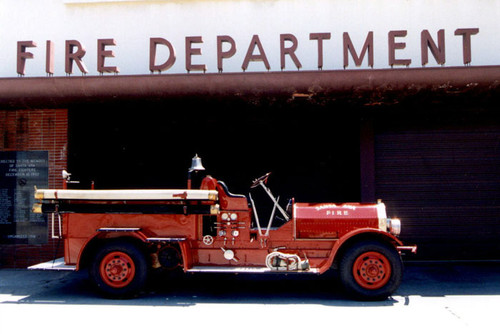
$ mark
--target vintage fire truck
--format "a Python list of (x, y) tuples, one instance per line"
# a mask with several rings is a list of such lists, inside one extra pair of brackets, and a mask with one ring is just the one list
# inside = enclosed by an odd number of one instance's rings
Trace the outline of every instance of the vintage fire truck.
[[(269, 173), (253, 181), (251, 188), (260, 188), (272, 204), (268, 209), (271, 216), (264, 221), (260, 215), (250, 192), (248, 196), (231, 194), (224, 182), (205, 175), (198, 189), (191, 188), (191, 174), (205, 169), (196, 155), (189, 170), (186, 189), (83, 190), (75, 189), (36, 189), (34, 211), (49, 214), (54, 238), (64, 239), (64, 258), (34, 266), (30, 269), (55, 269), (78, 270), (88, 268), (90, 279), (101, 292), (108, 296), (118, 298), (135, 296), (143, 289), (151, 272), (156, 269), (172, 270), (181, 268), (184, 272), (304, 274), (321, 274), (335, 269), (345, 289), (355, 298), (367, 300), (385, 299), (397, 289), (402, 279), (402, 252), (416, 252), (416, 246), (406, 246), (397, 238), (401, 228), (400, 220), (387, 218), (384, 203), (368, 204), (296, 203), (292, 198), (284, 208), (267, 186)], [(62, 172), (67, 177), (71, 174)]]

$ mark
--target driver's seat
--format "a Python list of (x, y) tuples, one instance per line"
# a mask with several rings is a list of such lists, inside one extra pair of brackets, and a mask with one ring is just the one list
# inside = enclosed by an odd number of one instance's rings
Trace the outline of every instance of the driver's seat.
[(220, 208), (222, 210), (248, 210), (248, 203), (247, 199), (245, 195), (233, 194), (229, 191), (226, 185), (222, 180), (217, 182), (216, 190), (218, 191)]
[(234, 194), (229, 191), (227, 185), (222, 181), (217, 181), (218, 185), (220, 185), (224, 191), (229, 197), (236, 198), (246, 198), (246, 196), (244, 195), (238, 194)]

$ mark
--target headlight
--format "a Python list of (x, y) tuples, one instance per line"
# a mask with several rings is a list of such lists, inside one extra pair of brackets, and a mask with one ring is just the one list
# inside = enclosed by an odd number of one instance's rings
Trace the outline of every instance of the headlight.
[(401, 221), (398, 219), (387, 219), (387, 227), (389, 232), (395, 236), (399, 236), (401, 232)]

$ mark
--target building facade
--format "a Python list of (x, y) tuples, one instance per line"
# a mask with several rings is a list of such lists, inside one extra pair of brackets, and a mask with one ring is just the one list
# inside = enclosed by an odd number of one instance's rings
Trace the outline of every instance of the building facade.
[(500, 5), (494, 0), (428, 1), (292, 1), (130, 1), (64, 0), (31, 2), (6, 0), (1, 2), (0, 97), (0, 169), (2, 180), (0, 187), (0, 267), (21, 267), (53, 258), (62, 251), (57, 239), (52, 239), (52, 222), (29, 213), (32, 187), (62, 187), (61, 170), (68, 170), (77, 182), (70, 187), (97, 188), (184, 188), (191, 157), (198, 153), (209, 173), (228, 184), (233, 193), (247, 193), (252, 180), (265, 172), (274, 172), (270, 182), (274, 193), (307, 202), (372, 202), (382, 198), (390, 214), (403, 220), (402, 240), (419, 245), (419, 259), (500, 259), (500, 126), (499, 117), (500, 43), (497, 36)]

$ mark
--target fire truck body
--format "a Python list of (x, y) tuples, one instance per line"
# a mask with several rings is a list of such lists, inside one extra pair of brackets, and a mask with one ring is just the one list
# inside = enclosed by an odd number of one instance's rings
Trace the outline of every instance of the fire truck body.
[[(54, 231), (60, 226), (60, 236), (64, 241), (64, 264), (75, 269), (89, 268), (90, 277), (97, 287), (107, 295), (121, 297), (134, 295), (142, 288), (151, 270), (162, 268), (168, 270), (181, 268), (186, 272), (275, 273), (323, 274), (333, 267), (339, 270), (340, 278), (347, 290), (356, 297), (366, 299), (382, 299), (393, 293), (401, 281), (402, 273), (401, 251), (417, 249), (405, 246), (397, 238), (400, 221), (387, 218), (384, 204), (339, 204), (327, 203), (315, 204), (290, 202), (284, 210), (265, 185), (268, 175), (255, 181), (254, 186), (263, 186), (274, 203), (270, 219), (261, 223), (252, 197), (231, 194), (223, 182), (219, 182), (210, 176), (205, 177), (199, 189), (141, 190), (36, 190), (35, 196), (40, 202), (37, 211), (51, 214)], [(275, 219), (279, 216), (284, 223), (275, 227)]]

